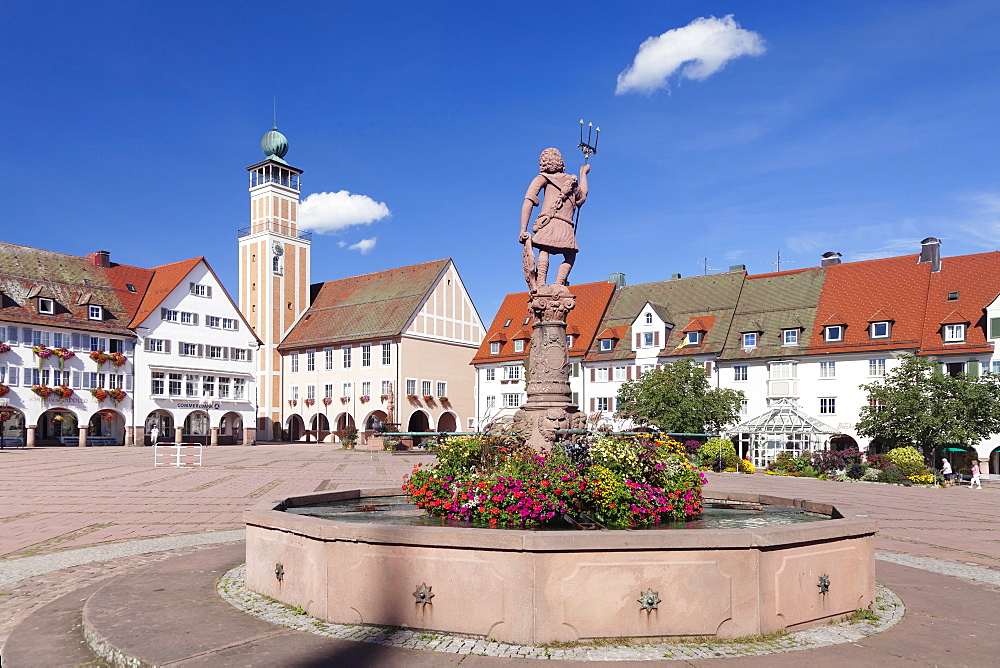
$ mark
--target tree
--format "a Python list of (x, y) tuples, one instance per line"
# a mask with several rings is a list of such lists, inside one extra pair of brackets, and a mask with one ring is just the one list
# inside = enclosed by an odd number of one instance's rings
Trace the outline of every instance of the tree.
[(940, 373), (938, 363), (926, 358), (904, 356), (899, 366), (887, 373), (883, 381), (860, 386), (868, 393), (869, 405), (862, 408), (857, 430), (860, 435), (883, 440), (893, 446), (916, 445), (926, 454), (936, 446), (947, 444), (973, 445), (989, 435), (1000, 431), (1000, 377), (991, 374), (978, 378), (963, 374), (956, 377)]
[(616, 417), (629, 418), (638, 424), (652, 426), (667, 432), (680, 433), (714, 433), (738, 418), (744, 392), (729, 389), (711, 388), (702, 364), (689, 357), (665, 366), (661, 369), (645, 372), (640, 379), (625, 382), (620, 388), (618, 396), (619, 402)]

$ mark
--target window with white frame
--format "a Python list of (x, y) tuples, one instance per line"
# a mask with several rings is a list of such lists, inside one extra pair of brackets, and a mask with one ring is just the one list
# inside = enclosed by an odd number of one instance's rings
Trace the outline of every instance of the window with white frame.
[(190, 282), (190, 294), (195, 296), (206, 297), (211, 297), (211, 286)]
[(392, 346), (391, 342), (381, 342), (381, 362), (383, 366), (390, 366), (392, 363)]
[(185, 396), (190, 397), (197, 397), (200, 383), (200, 376), (195, 374), (185, 374)]
[(179, 342), (178, 349), (178, 354), (185, 356), (198, 356), (199, 353), (198, 348), (198, 344), (192, 343), (183, 342)]
[(332, 370), (334, 361), (333, 348), (325, 348), (324, 351), (324, 370)]
[(233, 378), (233, 400), (244, 400), (246, 396), (246, 380), (242, 378)]
[(491, 395), (486, 397), (486, 409), (494, 408), (496, 404), (496, 396)]
[(595, 382), (608, 382), (608, 367), (595, 368)]
[(522, 373), (523, 367), (518, 364), (516, 365), (503, 366), (504, 372), (503, 380), (520, 380), (522, 377)]
[(306, 386), (306, 399), (316, 399), (316, 386), (311, 384)]
[(643, 333), (642, 341), (643, 339), (643, 347), (650, 347), (654, 346), (654, 333), (652, 332)]
[(165, 395), (165, 372), (151, 372), (151, 395)]
[(889, 321), (879, 321), (870, 323), (870, 338), (875, 339), (881, 339), (890, 338), (891, 330), (891, 325)]
[(836, 414), (836, 399), (831, 397), (826, 398), (820, 398), (820, 414), (827, 415)]
[(610, 411), (610, 399), (607, 397), (596, 397), (595, 400), (595, 407), (597, 411)]
[(291, 370), (290, 368), (291, 373), (299, 373), (299, 352), (293, 352), (290, 357), (291, 365)]
[(145, 341), (145, 350), (148, 352), (164, 353), (169, 351), (168, 341), (161, 339), (147, 338)]
[(503, 408), (517, 408), (521, 406), (521, 393), (502, 393)]
[(436, 390), (438, 398), (443, 398), (447, 397), (447, 383), (444, 381), (436, 381)]
[(352, 348), (349, 346), (345, 346), (341, 348), (342, 352), (342, 368), (347, 369), (351, 368), (352, 364)]
[(56, 386), (66, 385), (70, 384), (70, 370), (62, 370), (54, 369), (52, 372), (52, 384)]
[(960, 323), (958, 324), (946, 324), (944, 327), (944, 335), (943, 339), (945, 343), (952, 342), (964, 342), (966, 337), (966, 327), (964, 323)]
[(733, 369), (734, 373), (734, 381), (748, 381), (748, 365), (734, 365)]
[(231, 359), (235, 361), (251, 361), (251, 355), (249, 349), (236, 348), (235, 347), (230, 349), (231, 353)]
[(103, 320), (103, 307), (96, 305), (89, 305), (88, 310), (88, 319), (98, 321)]
[(197, 325), (198, 321), (197, 314), (190, 312), (181, 311), (180, 314), (180, 320), (181, 324), (192, 325)]
[(294, 385), (290, 387), (290, 399), (297, 401), (299, 398), (299, 386)]
[(828, 325), (824, 327), (824, 342), (839, 342), (843, 341), (844, 329), (843, 325)]
[(774, 380), (787, 379), (795, 378), (795, 365), (791, 362), (772, 362), (769, 366), (770, 379)]
[(615, 366), (613, 372), (613, 379), (616, 381), (622, 381), (626, 380), (626, 366)]
[(228, 349), (223, 346), (218, 346), (210, 345), (206, 347), (206, 357), (210, 359), (226, 359)]
[(333, 390), (334, 386), (333, 383), (324, 384), (324, 398), (333, 398)]
[(179, 373), (168, 373), (168, 396), (181, 396), (182, 392), (182, 387), (183, 375)]
[(206, 318), (206, 325), (210, 328), (221, 328), (222, 319), (220, 316), (208, 315)]
[(483, 371), (485, 371), (485, 381), (496, 381), (496, 368), (487, 368)]
[(370, 397), (371, 393), (371, 381), (361, 381), (361, 396), (366, 397)]
[(371, 344), (361, 344), (361, 367), (371, 367)]
[(784, 346), (791, 346), (798, 345), (799, 333), (799, 329), (784, 329), (782, 332), (782, 340)]
[(567, 337), (567, 348), (572, 348), (573, 346), (574, 337), (572, 334), (568, 334)]
[(690, 331), (685, 333), (685, 345), (698, 345), (701, 340), (701, 332), (697, 331)]
[[(215, 382), (216, 378), (213, 376), (203, 376), (202, 381), (202, 396), (213, 397), (215, 396)], [(298, 386), (292, 386), (293, 394), (294, 398), (297, 398), (298, 394)]]
[(352, 397), (353, 384), (350, 382), (343, 382), (342, 385), (342, 392), (341, 396), (347, 398)]
[(649, 325), (653, 324), (653, 317), (652, 313), (647, 312), (645, 316), (645, 324)]
[(410, 396), (415, 396), (417, 389), (417, 383), (416, 379), (409, 378), (405, 380), (406, 394)]
[(1000, 361), (992, 361), (991, 364), (991, 370), (993, 374), (1000, 375)]
[(836, 363), (833, 361), (823, 361), (819, 363), (820, 369), (820, 378), (828, 379), (836, 377)]
[(226, 330), (234, 331), (238, 330), (238, 323), (237, 319), (227, 318), (222, 318), (222, 328)]
[(882, 358), (878, 358), (874, 359), (869, 359), (869, 376), (876, 377), (884, 377), (886, 369), (886, 359)]
[(744, 416), (748, 415), (749, 411), (748, 409), (749, 405), (749, 400), (745, 399), (741, 399), (740, 404), (740, 415), (744, 415)]
[(500, 342), (496, 341), (490, 342), (490, 354), (500, 354)]
[(431, 396), (432, 384), (430, 380), (421, 380), (421, 388), (423, 396)]
[(613, 350), (613, 339), (609, 338), (602, 338), (599, 342), (599, 346), (601, 351), (609, 351)]
[(390, 385), (391, 381), (387, 380), (381, 380), (381, 390), (380, 395), (388, 395), (390, 391)]
[(161, 319), (166, 322), (180, 322), (180, 312), (176, 310), (171, 309), (161, 308)]
[(54, 314), (55, 304), (54, 300), (49, 298), (38, 298), (38, 310), (39, 314)]
[(315, 372), (315, 351), (310, 350), (306, 352), (306, 372)]
[(745, 349), (755, 348), (757, 344), (758, 334), (757, 332), (747, 332), (742, 334), (742, 347)]
[(525, 343), (523, 339), (516, 339), (514, 342), (514, 352), (524, 352), (524, 343)]
[(223, 399), (229, 399), (231, 394), (231, 379), (228, 377), (218, 377), (218, 398)]

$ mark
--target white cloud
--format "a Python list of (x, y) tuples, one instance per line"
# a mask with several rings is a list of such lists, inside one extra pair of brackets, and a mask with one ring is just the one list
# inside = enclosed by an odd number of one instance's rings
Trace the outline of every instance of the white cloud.
[(366, 225), (392, 215), (389, 209), (384, 202), (377, 202), (366, 195), (354, 194), (343, 190), (336, 192), (323, 192), (310, 194), (301, 204), (299, 215), (299, 227), (317, 232), (321, 234), (337, 232), (356, 225)]
[(703, 80), (723, 68), (728, 61), (744, 55), (762, 55), (765, 51), (764, 41), (759, 33), (742, 29), (731, 14), (720, 19), (715, 17), (697, 18), (686, 26), (669, 30), (661, 35), (648, 38), (641, 44), (632, 64), (618, 76), (616, 94), (635, 92), (651, 93), (660, 88), (669, 88), (668, 78), (679, 72), (679, 76), (694, 80)]
[[(377, 237), (370, 237), (372, 238), (363, 239), (356, 243), (346, 247), (350, 250), (357, 250), (363, 255), (368, 254), (375, 246), (377, 241)], [(343, 242), (337, 245), (343, 246)]]

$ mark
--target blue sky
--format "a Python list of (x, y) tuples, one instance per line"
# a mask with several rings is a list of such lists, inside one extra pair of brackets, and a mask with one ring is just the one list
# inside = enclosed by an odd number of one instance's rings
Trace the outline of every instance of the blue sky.
[[(786, 268), (816, 266), (823, 251), (840, 251), (847, 261), (917, 252), (923, 236), (941, 237), (944, 256), (1000, 249), (1000, 3), (992, 2), (757, 2), (428, 2), (2, 3), (0, 12), (6, 38), (0, 43), (7, 138), (1, 157), (5, 241), (79, 255), (106, 248), (117, 262), (148, 267), (204, 254), (234, 294), (236, 286), (236, 230), (248, 224), (247, 166), (260, 160), (259, 137), (270, 128), (276, 95), (279, 129), (289, 137), (288, 162), (304, 170), (303, 196), (324, 192), (360, 195), (347, 211), (325, 211), (327, 233), (313, 236), (314, 282), (450, 256), (454, 258), (484, 320), (489, 322), (505, 293), (524, 290), (517, 233), (520, 204), (542, 148), (557, 146), (575, 171), (583, 159), (576, 147), (580, 117), (602, 126), (599, 154), (592, 158), (591, 195), (582, 212), (573, 282), (590, 282), (623, 270), (630, 284), (703, 273), (702, 261), (719, 270), (740, 262), (752, 273), (770, 272), (779, 249)], [(648, 38), (662, 36), (646, 50), (623, 89), (618, 83)], [(356, 225), (381, 202), (391, 215)]]

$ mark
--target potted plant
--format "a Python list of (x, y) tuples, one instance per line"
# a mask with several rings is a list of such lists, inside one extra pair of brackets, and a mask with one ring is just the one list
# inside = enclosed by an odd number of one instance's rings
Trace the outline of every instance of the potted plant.
[(109, 394), (104, 388), (91, 388), (90, 391), (91, 395), (99, 402), (101, 402), (108, 398)]
[(341, 439), (344, 449), (355, 449), (357, 442), (358, 431), (355, 427), (351, 426), (345, 429)]
[(38, 368), (41, 369), (43, 361), (47, 358), (53, 354), (53, 351), (44, 345), (37, 345), (33, 346), (32, 350), (35, 356), (38, 357)]
[(10, 389), (8, 385), (1, 383), (0, 384), (0, 397), (4, 396), (8, 393)]
[(425, 402), (429, 402), (433, 401), (434, 397), (431, 395), (424, 395), (423, 398)]
[(340, 400), (342, 404), (346, 404), (350, 402), (350, 397), (346, 396), (344, 396), (340, 398)]
[(5, 353), (10, 351), (11, 349), (10, 345), (9, 345), (4, 342), (0, 342), (0, 353)]
[(57, 356), (59, 369), (62, 370), (64, 366), (64, 362), (76, 356), (74, 352), (64, 347), (54, 348), (52, 352)]
[(305, 405), (309, 407), (313, 406), (315, 403), (315, 399), (313, 398), (308, 398), (304, 400)]
[(113, 388), (108, 391), (108, 395), (111, 399), (116, 405), (127, 397), (127, 393), (123, 390), (119, 388)]
[(47, 399), (53, 392), (52, 388), (50, 388), (45, 385), (36, 385), (31, 386), (31, 391), (35, 394), (40, 397), (43, 403), (45, 403)]
[(325, 397), (321, 400), (325, 406), (327, 406), (331, 405), (333, 401), (333, 397)]
[(296, 406), (298, 402), (297, 399), (289, 399), (288, 402), (290, 406), (294, 407)]
[(74, 394), (74, 390), (69, 387), (65, 385), (60, 385), (52, 389), (54, 394), (63, 399), (68, 399)]
[(111, 362), (113, 366), (117, 368), (122, 366), (127, 363), (127, 359), (123, 353), (119, 352), (113, 352), (107, 355), (107, 360)]
[(359, 398), (362, 403), (366, 403), (370, 401), (370, 396), (368, 395), (364, 395)]
[(110, 360), (110, 356), (106, 354), (103, 350), (94, 350), (89, 355), (90, 359), (96, 362), (99, 370)]

